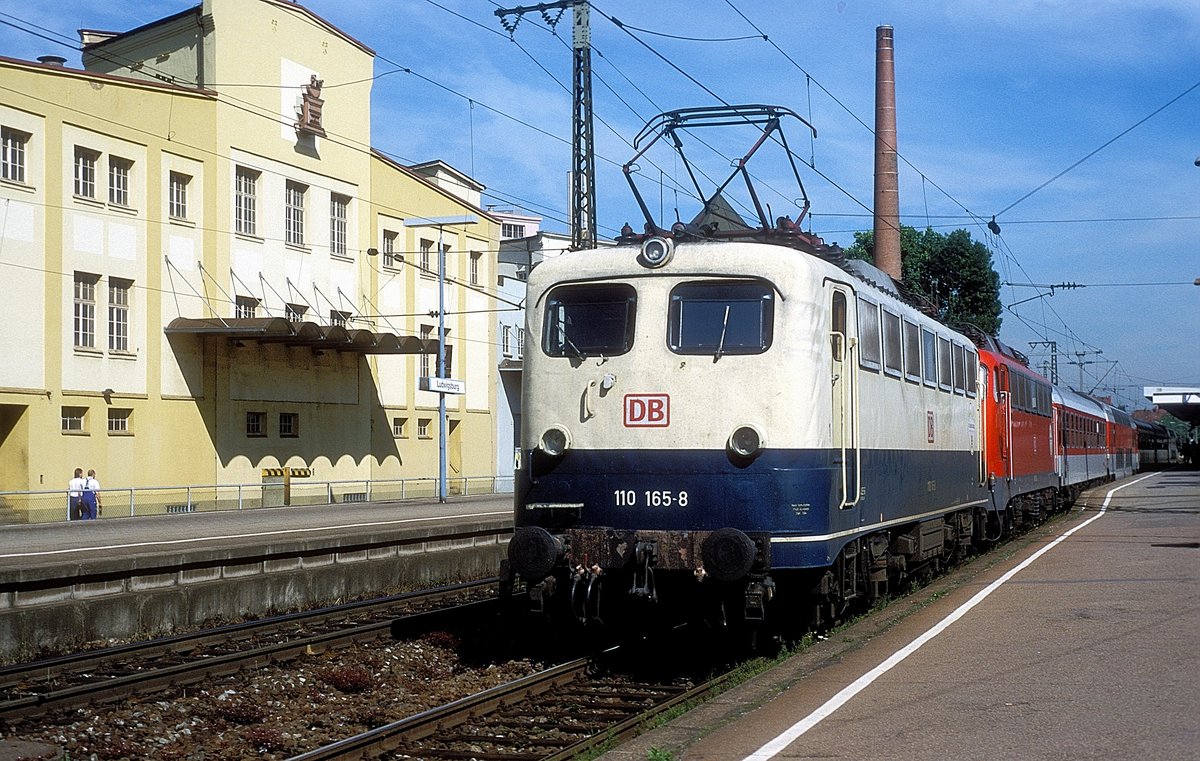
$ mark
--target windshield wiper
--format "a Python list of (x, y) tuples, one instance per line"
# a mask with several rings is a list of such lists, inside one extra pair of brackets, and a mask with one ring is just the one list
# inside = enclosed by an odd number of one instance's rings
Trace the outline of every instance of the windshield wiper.
[(721, 334), (714, 358), (714, 363), (718, 361), (721, 358), (726, 337), (730, 308), (728, 303), (725, 307)]
[(577, 358), (582, 361), (587, 359), (587, 355), (566, 335), (564, 330), (563, 337), (563, 341), (566, 346), (572, 350)]

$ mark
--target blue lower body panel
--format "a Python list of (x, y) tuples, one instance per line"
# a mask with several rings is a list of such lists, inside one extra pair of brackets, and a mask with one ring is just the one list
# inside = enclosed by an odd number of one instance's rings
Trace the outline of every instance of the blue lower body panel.
[(827, 567), (848, 542), (859, 536), (988, 502), (988, 491), (977, 483), (978, 455), (970, 452), (862, 450), (857, 504), (842, 506), (855, 500), (852, 478), (849, 500), (844, 500), (841, 450), (770, 450), (751, 462), (735, 462), (723, 451), (689, 450), (573, 450), (554, 461), (537, 452), (527, 452), (516, 483), (515, 522), (517, 526), (536, 525), (551, 531), (591, 527), (621, 531), (709, 532), (728, 527), (770, 538), (770, 565), (773, 569)]

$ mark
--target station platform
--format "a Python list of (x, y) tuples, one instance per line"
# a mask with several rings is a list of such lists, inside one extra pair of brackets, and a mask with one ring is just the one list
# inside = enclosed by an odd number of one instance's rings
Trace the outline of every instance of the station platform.
[(934, 584), (851, 625), (717, 699), (601, 757), (607, 761), (636, 761), (663, 756), (678, 761), (861, 758), (921, 761), (936, 759), (1200, 759), (1200, 470), (1171, 470), (1144, 474), (1088, 492), (1072, 512), (937, 580)]
[(224, 620), (263, 615), (363, 596), (370, 596), (492, 576), (498, 572), (512, 528), (512, 495), (454, 497), (450, 501), (416, 500), (291, 507), (6, 526), (0, 533), (0, 659), (27, 659), (48, 648), (77, 646), (88, 641), (145, 636)]

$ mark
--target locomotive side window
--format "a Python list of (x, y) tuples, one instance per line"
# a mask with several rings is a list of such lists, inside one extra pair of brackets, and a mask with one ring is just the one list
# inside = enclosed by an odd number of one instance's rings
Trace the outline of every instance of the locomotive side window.
[(860, 349), (860, 364), (865, 368), (877, 371), (881, 369), (880, 326), (879, 306), (859, 297), (858, 306), (858, 314)]
[(847, 306), (845, 294), (835, 290), (832, 301), (832, 324), (831, 337), (833, 356), (834, 360), (839, 361), (844, 360), (844, 355), (847, 325)]
[(905, 319), (903, 324), (904, 340), (904, 366), (906, 379), (915, 383), (919, 383), (921, 379), (921, 344), (920, 329), (918, 325)]
[(953, 344), (952, 349), (952, 365), (953, 385), (954, 393), (962, 395), (965, 390), (964, 347), (957, 344)]
[(761, 354), (771, 346), (773, 333), (774, 291), (768, 284), (761, 282), (701, 282), (678, 285), (671, 293), (668, 332), (668, 344), (674, 353), (686, 355), (711, 355), (717, 358), (726, 354), (738, 355)]
[(950, 391), (952, 387), (952, 358), (950, 341), (946, 338), (938, 337), (938, 377), (939, 387), (944, 391)]
[(923, 358), (923, 375), (926, 386), (936, 387), (937, 383), (937, 339), (935, 334), (931, 331), (922, 328)]
[(590, 356), (616, 356), (628, 352), (632, 347), (635, 321), (636, 293), (633, 287), (625, 284), (589, 284), (564, 286), (553, 289), (547, 300), (542, 340), (543, 350), (548, 356), (584, 359)]
[(901, 318), (885, 309), (882, 312), (884, 368), (886, 374), (897, 377), (901, 376), (902, 368), (902, 349)]
[(977, 383), (978, 359), (977, 354), (974, 350), (966, 349), (966, 393), (968, 397), (975, 397), (977, 392)]

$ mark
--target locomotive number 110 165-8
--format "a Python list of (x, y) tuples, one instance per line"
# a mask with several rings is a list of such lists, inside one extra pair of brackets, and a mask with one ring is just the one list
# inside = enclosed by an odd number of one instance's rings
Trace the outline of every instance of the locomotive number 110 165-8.
[(615, 507), (687, 507), (689, 502), (688, 491), (654, 490), (639, 491), (630, 489), (618, 489), (613, 492)]

